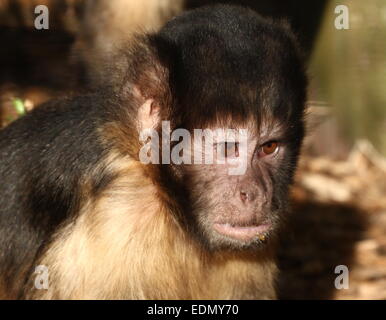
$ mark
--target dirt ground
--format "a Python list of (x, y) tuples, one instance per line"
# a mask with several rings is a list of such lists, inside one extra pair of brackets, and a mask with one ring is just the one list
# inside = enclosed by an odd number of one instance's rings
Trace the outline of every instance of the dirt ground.
[[(293, 212), (288, 221), (288, 233), (282, 237), (279, 259), (282, 275), (279, 284), (282, 299), (386, 299), (386, 161), (372, 147), (367, 141), (358, 141), (345, 161), (335, 161), (323, 157), (314, 158), (302, 157), (293, 193)], [(336, 290), (334, 283), (337, 276), (334, 272), (337, 265), (346, 265), (349, 271), (349, 289)]]

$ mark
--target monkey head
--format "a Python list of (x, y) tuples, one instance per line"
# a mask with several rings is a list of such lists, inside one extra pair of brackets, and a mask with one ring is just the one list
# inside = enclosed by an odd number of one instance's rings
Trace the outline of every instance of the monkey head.
[[(212, 10), (200, 9), (186, 13), (172, 20), (158, 33), (147, 39), (154, 62), (147, 62), (147, 67), (138, 72), (136, 87), (142, 99), (138, 113), (139, 128), (153, 128), (163, 137), (156, 141), (161, 148), (165, 147), (165, 130), (161, 121), (169, 121), (171, 132), (180, 129), (192, 138), (181, 142), (181, 135), (167, 136), (173, 159), (173, 147), (179, 147), (174, 153), (182, 161), (162, 161), (163, 149), (157, 155), (157, 175), (164, 191), (176, 200), (177, 211), (182, 212), (182, 224), (204, 244), (213, 249), (226, 248), (237, 249), (259, 247), (269, 240), (274, 234), (287, 210), (289, 187), (292, 181), (304, 133), (303, 120), (307, 81), (297, 43), (289, 28), (285, 25), (264, 19), (251, 10), (230, 6), (214, 6)], [(197, 129), (205, 130), (232, 129), (233, 137), (215, 137), (208, 148), (202, 148), (201, 154), (214, 153), (214, 161), (209, 163), (192, 160), (191, 154), (200, 154), (202, 137), (194, 134)], [(237, 174), (230, 174), (230, 169), (238, 166), (243, 169)], [(138, 66), (145, 61), (144, 54), (136, 56)], [(220, 153), (225, 162), (218, 159)]]

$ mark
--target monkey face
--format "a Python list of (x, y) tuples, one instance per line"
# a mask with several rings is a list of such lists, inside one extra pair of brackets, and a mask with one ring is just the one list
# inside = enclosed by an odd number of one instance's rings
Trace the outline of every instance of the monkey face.
[[(196, 233), (204, 236), (200, 237), (211, 249), (224, 248), (240, 249), (258, 247), (269, 241), (277, 228), (280, 220), (286, 209), (287, 205), (288, 184), (292, 177), (291, 170), (287, 169), (293, 161), (290, 148), (294, 148), (286, 141), (284, 129), (277, 123), (271, 125), (261, 126), (257, 128), (252, 125), (244, 126), (246, 134), (246, 139), (241, 139), (241, 134), (231, 139), (213, 139), (214, 160), (212, 164), (193, 164), (183, 166), (183, 179), (191, 206), (191, 215)], [(198, 146), (195, 140), (193, 147)], [(229, 170), (236, 168), (240, 169), (233, 171)]]
[[(157, 181), (161, 181), (162, 191), (173, 205), (178, 204), (183, 227), (193, 232), (201, 242), (213, 249), (224, 248), (240, 249), (260, 246), (272, 238), (287, 207), (289, 187), (291, 183), (304, 133), (303, 120), (305, 105), (307, 78), (304, 71), (303, 62), (294, 37), (286, 27), (266, 21), (252, 12), (235, 15), (234, 9), (225, 8), (221, 15), (214, 14), (212, 18), (218, 30), (214, 31), (212, 22), (203, 28), (188, 14), (167, 24), (153, 40), (158, 64), (148, 63), (146, 69), (146, 81), (139, 79), (137, 83), (142, 97), (138, 101), (148, 101), (141, 105), (138, 115), (140, 127), (156, 129), (159, 137), (163, 121), (170, 121), (172, 130), (187, 130), (194, 136), (192, 144), (195, 153), (199, 140), (193, 134), (196, 129), (213, 129), (220, 128), (247, 129), (247, 141), (245, 145), (239, 140), (217, 139), (211, 143), (215, 154), (221, 149), (226, 162), (200, 163), (186, 163), (190, 156), (184, 149), (177, 162), (159, 161), (161, 172), (156, 174)], [(155, 159), (161, 158), (161, 152), (151, 152)], [(230, 27), (234, 18), (238, 28)], [(179, 20), (184, 29), (175, 27)], [(155, 145), (161, 144), (161, 139), (156, 139)], [(226, 24), (217, 24), (223, 18)], [(149, 156), (145, 163), (152, 162)], [(202, 18), (209, 18), (206, 12)], [(233, 171), (235, 166), (241, 170)]]

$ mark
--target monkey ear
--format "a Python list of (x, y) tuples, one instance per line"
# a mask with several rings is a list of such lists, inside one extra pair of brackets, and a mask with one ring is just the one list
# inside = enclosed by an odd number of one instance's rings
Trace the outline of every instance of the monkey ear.
[(138, 112), (138, 117), (139, 127), (140, 131), (148, 129), (156, 129), (160, 120), (160, 109), (159, 105), (157, 105), (153, 99), (148, 99), (139, 107)]

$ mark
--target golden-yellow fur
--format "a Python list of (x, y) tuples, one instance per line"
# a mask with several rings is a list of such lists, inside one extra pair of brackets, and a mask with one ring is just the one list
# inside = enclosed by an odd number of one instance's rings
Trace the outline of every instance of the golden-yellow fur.
[(109, 159), (111, 171), (119, 173), (118, 177), (98, 198), (83, 204), (79, 218), (58, 231), (52, 243), (37, 264), (46, 265), (49, 269), (49, 290), (38, 290), (33, 288), (34, 276), (31, 277), (28, 287), (27, 298), (36, 299), (200, 299), (275, 298), (273, 284), (276, 268), (271, 254), (264, 253), (261, 258), (257, 253), (243, 252), (237, 253), (225, 252), (209, 253), (185, 233), (160, 199), (156, 187), (150, 178), (146, 177), (140, 163), (113, 154)]

